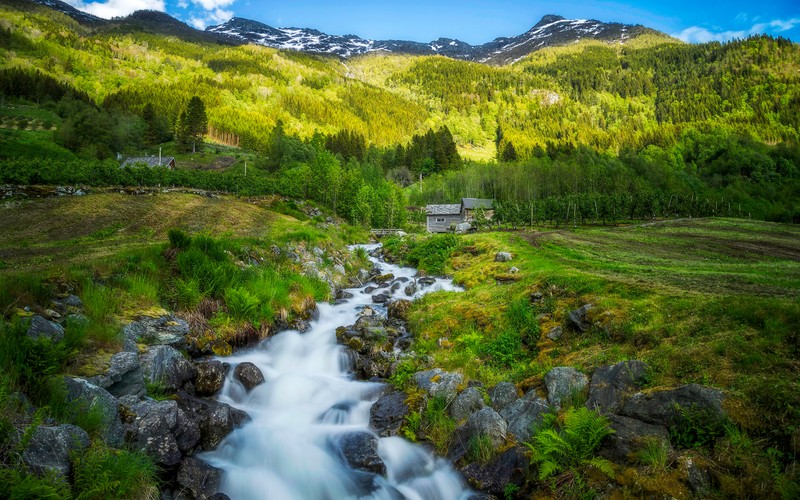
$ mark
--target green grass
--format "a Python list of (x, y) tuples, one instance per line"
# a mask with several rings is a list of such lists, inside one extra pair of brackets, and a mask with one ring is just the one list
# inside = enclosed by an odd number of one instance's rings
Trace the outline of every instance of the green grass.
[(93, 499), (118, 498), (145, 498), (157, 495), (158, 491), (157, 467), (149, 457), (142, 452), (133, 452), (108, 448), (102, 445), (94, 445), (85, 452), (74, 457), (75, 466), (74, 479), (74, 493), (77, 498)]

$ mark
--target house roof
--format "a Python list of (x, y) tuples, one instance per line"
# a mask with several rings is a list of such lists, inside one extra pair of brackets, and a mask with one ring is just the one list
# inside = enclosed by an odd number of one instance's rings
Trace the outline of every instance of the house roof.
[(443, 204), (441, 205), (426, 205), (426, 211), (427, 215), (460, 215), (461, 209), (461, 204)]
[(174, 157), (168, 156), (161, 157), (160, 164), (159, 161), (159, 157), (155, 156), (149, 156), (147, 157), (129, 157), (121, 164), (121, 168), (128, 166), (134, 166), (139, 164), (143, 164), (149, 167), (167, 166), (172, 162), (174, 162)]
[(480, 208), (489, 209), (493, 208), (493, 204), (494, 200), (490, 199), (466, 198), (462, 198), (462, 204), (465, 209), (471, 209), (469, 210)]

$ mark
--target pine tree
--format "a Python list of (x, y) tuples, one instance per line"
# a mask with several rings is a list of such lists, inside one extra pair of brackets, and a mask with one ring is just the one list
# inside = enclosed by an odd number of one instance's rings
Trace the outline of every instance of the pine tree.
[(202, 142), (203, 136), (208, 132), (208, 122), (204, 102), (197, 96), (193, 96), (188, 103), (186, 108), (179, 116), (176, 125), (176, 137), (179, 145), (183, 150), (188, 150), (190, 146), (193, 153), (196, 152), (198, 145), (202, 146)]

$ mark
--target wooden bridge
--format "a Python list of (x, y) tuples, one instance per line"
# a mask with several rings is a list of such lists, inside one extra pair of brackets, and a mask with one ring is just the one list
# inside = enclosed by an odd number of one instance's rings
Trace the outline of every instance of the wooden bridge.
[(404, 232), (400, 229), (371, 229), (371, 234), (377, 237), (389, 236), (393, 236)]

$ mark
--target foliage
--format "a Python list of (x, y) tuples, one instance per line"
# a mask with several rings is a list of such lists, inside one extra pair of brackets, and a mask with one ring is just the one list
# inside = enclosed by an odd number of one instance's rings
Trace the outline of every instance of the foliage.
[[(408, 248), (405, 258), (409, 264), (423, 271), (433, 275), (443, 275), (445, 272), (445, 263), (450, 256), (460, 245), (460, 241), (455, 235), (449, 234), (443, 235), (436, 235), (421, 241), (414, 240), (407, 242)], [(388, 243), (389, 247), (397, 246), (397, 243)]]
[(675, 446), (682, 448), (693, 448), (711, 446), (721, 437), (725, 434), (725, 420), (711, 410), (695, 406), (676, 406), (676, 416), (669, 428), (670, 440)]
[(75, 497), (81, 499), (102, 499), (111, 497), (122, 498), (142, 498), (152, 496), (157, 490), (157, 468), (151, 459), (143, 452), (133, 452), (108, 448), (102, 445), (96, 444), (86, 451), (73, 457), (74, 463), (74, 489)]
[(531, 461), (539, 465), (539, 480), (545, 480), (568, 470), (578, 476), (586, 467), (591, 467), (611, 477), (614, 475), (610, 462), (593, 454), (605, 437), (613, 433), (607, 418), (597, 412), (584, 408), (569, 408), (563, 416), (563, 423), (559, 423), (554, 416), (546, 420), (544, 426), (537, 431), (530, 442), (526, 444), (531, 451)]

